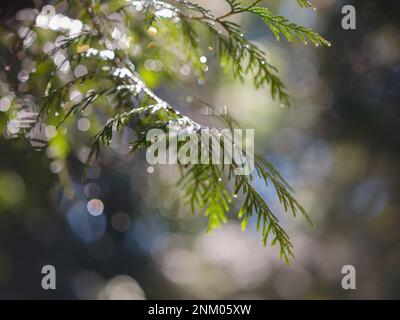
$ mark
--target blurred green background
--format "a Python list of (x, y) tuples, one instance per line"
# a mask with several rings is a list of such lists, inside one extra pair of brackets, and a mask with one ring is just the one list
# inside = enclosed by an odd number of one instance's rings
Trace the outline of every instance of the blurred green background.
[[(275, 248), (263, 247), (253, 221), (243, 233), (238, 222), (230, 222), (210, 234), (206, 234), (206, 219), (199, 213), (194, 215), (180, 202), (174, 183), (177, 175), (173, 168), (159, 166), (150, 174), (143, 154), (127, 155), (124, 133), (91, 169), (86, 183), (81, 181), (82, 165), (90, 140), (82, 133), (82, 120), (75, 133), (64, 132), (65, 136), (76, 140), (70, 147), (62, 137), (53, 143), (53, 148), (38, 152), (26, 141), (0, 138), (0, 298), (69, 299), (189, 299), (361, 299), (400, 298), (400, 218), (399, 214), (400, 88), (400, 2), (396, 0), (313, 0), (319, 11), (299, 10), (294, 1), (268, 1), (274, 11), (296, 22), (313, 28), (333, 43), (330, 49), (276, 42), (261, 20), (245, 15), (235, 20), (242, 24), (248, 37), (267, 51), (269, 59), (277, 66), (292, 98), (293, 109), (283, 109), (262, 90), (256, 92), (250, 83), (241, 84), (222, 73), (212, 58), (205, 83), (171, 83), (161, 80), (157, 92), (166, 100), (202, 123), (210, 122), (191, 98), (198, 98), (227, 109), (246, 128), (255, 128), (256, 150), (274, 163), (296, 190), (296, 195), (316, 223), (313, 229), (301, 220), (279, 215), (293, 242), (296, 258), (289, 267), (279, 260)], [(41, 268), (49, 263), (57, 269), (57, 291), (46, 291), (41, 288)], [(344, 291), (341, 286), (341, 267), (350, 264), (357, 269), (357, 290)], [(357, 30), (341, 29), (341, 7), (346, 4), (353, 4), (357, 11)], [(1, 21), (3, 25), (19, 10), (31, 1), (1, 1)], [(226, 12), (222, 2), (202, 0), (202, 4), (218, 12)], [(277, 202), (272, 193), (264, 192), (264, 196), (272, 203)], [(54, 160), (54, 154), (61, 155), (65, 161)], [(1, 110), (0, 121), (4, 127), (5, 118)], [(2, 53), (2, 68), (7, 63)]]

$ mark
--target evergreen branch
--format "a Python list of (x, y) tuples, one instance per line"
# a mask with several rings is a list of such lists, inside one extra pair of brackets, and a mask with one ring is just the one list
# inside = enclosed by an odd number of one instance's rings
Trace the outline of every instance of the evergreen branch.
[[(97, 0), (84, 1), (88, 8), (82, 6), (83, 16), (91, 26), (88, 30), (61, 41), (49, 56), (55, 55), (61, 50), (65, 50), (66, 56), (64, 62), (76, 65), (86, 58), (85, 64), (94, 69), (82, 77), (68, 81), (64, 78), (60, 85), (56, 78), (60, 64), (51, 69), (51, 76), (44, 93), (40, 119), (44, 119), (55, 111), (62, 110), (64, 115), (58, 123), (58, 127), (76, 111), (86, 109), (91, 103), (99, 105), (100, 96), (118, 100), (117, 107), (110, 110), (107, 114), (112, 116), (95, 135), (85, 167), (84, 178), (91, 162), (99, 156), (101, 145), (109, 146), (115, 133), (126, 127), (132, 128), (136, 137), (131, 143), (132, 153), (147, 147), (153, 143), (146, 140), (146, 134), (150, 129), (159, 128), (165, 131), (170, 130), (171, 123), (177, 122), (182, 130), (193, 130), (199, 137), (204, 130), (209, 130), (178, 111), (154, 92), (143, 80), (133, 63), (128, 50), (120, 49), (112, 34), (114, 21), (102, 9), (101, 1)], [(231, 15), (247, 12), (261, 17), (279, 41), (282, 35), (289, 41), (299, 39), (305, 43), (309, 41), (316, 45), (331, 45), (327, 41), (310, 29), (297, 25), (259, 5), (262, 0), (255, 0), (245, 7), (239, 0), (226, 0), (230, 7), (229, 11), (218, 18), (209, 10), (185, 0), (175, 2), (176, 6), (163, 1), (143, 0), (121, 5), (119, 1), (109, 3), (113, 10), (121, 10), (125, 15), (129, 10), (124, 11), (127, 5), (141, 6), (139, 11), (143, 12), (145, 23), (137, 33), (139, 37), (147, 32), (146, 28), (163, 20), (171, 19), (175, 25), (178, 21), (187, 42), (186, 52), (189, 60), (197, 60), (202, 50), (198, 38), (196, 26), (205, 27), (211, 37), (220, 61), (230, 66), (235, 77), (243, 80), (250, 75), (256, 88), (269, 85), (272, 97), (278, 99), (285, 105), (289, 105), (289, 99), (283, 84), (277, 74), (276, 68), (265, 60), (265, 52), (245, 38), (239, 25), (228, 20)], [(250, 217), (257, 216), (257, 228), (261, 233), (264, 244), (279, 245), (281, 258), (287, 263), (293, 255), (290, 239), (274, 213), (254, 185), (255, 178), (261, 180), (265, 186), (273, 188), (284, 211), (293, 216), (302, 215), (311, 224), (309, 216), (295, 198), (291, 188), (272, 163), (259, 156), (254, 157), (255, 172), (247, 176), (234, 175), (235, 169), (241, 168), (234, 158), (232, 164), (214, 164), (212, 161), (206, 164), (179, 164), (182, 175), (178, 186), (184, 190), (184, 197), (193, 212), (199, 207), (208, 219), (208, 232), (226, 222), (235, 202), (238, 208), (238, 218), (242, 220), (242, 228), (246, 227)], [(79, 102), (74, 104), (67, 96), (70, 89), (79, 84), (84, 84), (85, 97)], [(112, 50), (112, 59), (98, 59), (97, 54), (86, 54), (95, 50)], [(238, 126), (237, 122), (228, 117), (222, 117), (223, 122), (231, 129)], [(301, 7), (312, 8), (311, 4), (305, 0), (296, 0)], [(224, 137), (218, 141), (224, 151), (229, 138)], [(90, 82), (99, 77), (103, 80), (101, 86)], [(214, 151), (209, 149), (209, 158), (213, 159)], [(251, 157), (240, 149), (240, 156)], [(176, 35), (169, 40), (179, 42)], [(149, 58), (146, 51), (144, 58)]]
[(232, 201), (231, 197), (225, 187), (221, 177), (222, 175), (217, 165), (211, 164), (194, 164), (186, 171), (185, 171), (178, 183), (179, 187), (185, 190), (185, 195), (187, 202), (191, 207), (193, 213), (197, 207), (204, 210), (204, 214), (208, 219), (208, 232), (220, 227), (222, 223), (228, 222), (226, 214), (230, 211), (230, 204)]
[(241, 32), (240, 26), (232, 22), (226, 21), (221, 21), (220, 23), (228, 33), (227, 38), (221, 33), (214, 29), (212, 25), (208, 24), (209, 29), (213, 36), (218, 52), (221, 61), (224, 61), (230, 64), (234, 75), (240, 79), (243, 80), (246, 75), (253, 74), (253, 84), (257, 89), (264, 86), (269, 86), (272, 98), (278, 98), (284, 106), (290, 106), (288, 93), (287, 95), (284, 85), (277, 75), (277, 69), (266, 61), (264, 52), (245, 38)]
[(289, 21), (285, 18), (279, 15), (275, 15), (270, 9), (262, 7), (249, 7), (246, 11), (250, 12), (262, 18), (272, 31), (279, 42), (282, 33), (289, 42), (295, 41), (296, 37), (301, 40), (305, 44), (307, 44), (307, 39), (317, 46), (331, 46), (330, 42), (326, 40), (317, 33), (310, 29), (303, 26), (298, 25)]
[(315, 8), (311, 2), (307, 0), (296, 0), (299, 6), (303, 8), (310, 8), (315, 10)]
[[(295, 41), (298, 37), (305, 45), (309, 41), (318, 46), (330, 46), (330, 43), (317, 33), (310, 29), (291, 22), (281, 16), (273, 14), (268, 8), (260, 7), (256, 7), (262, 0), (256, 0), (246, 7), (241, 5), (241, 1), (233, 0), (226, 0), (230, 7), (230, 11), (223, 15), (216, 18), (212, 16), (191, 17), (184, 14), (180, 13), (181, 17), (186, 19), (190, 18), (200, 21), (207, 26), (214, 39), (219, 49), (219, 60), (231, 63), (234, 76), (242, 80), (246, 74), (253, 73), (253, 82), (256, 88), (266, 85), (270, 85), (272, 97), (279, 99), (284, 106), (289, 106), (289, 98), (286, 92), (283, 84), (276, 74), (277, 70), (273, 66), (266, 62), (264, 52), (245, 38), (241, 30), (240, 26), (232, 22), (224, 20), (232, 15), (247, 12), (260, 16), (272, 31), (278, 41), (282, 33), (289, 42)], [(311, 3), (305, 0), (298, 0), (300, 6), (308, 8), (312, 7)], [(214, 27), (216, 24), (221, 25), (227, 33), (227, 37)], [(242, 67), (247, 61), (247, 67)]]
[[(270, 209), (266, 202), (254, 188), (246, 176), (236, 176), (236, 193), (242, 190), (245, 199), (243, 205), (239, 211), (238, 216), (243, 219), (242, 222), (242, 229), (246, 228), (249, 219), (255, 212), (257, 215), (257, 230), (261, 231), (264, 245), (266, 246), (269, 236), (272, 236), (271, 246), (279, 243), (281, 258), (289, 265), (289, 259), (294, 256), (292, 250), (293, 246), (285, 230), (280, 226), (277, 218)], [(262, 228), (260, 228), (261, 222), (262, 224)]]

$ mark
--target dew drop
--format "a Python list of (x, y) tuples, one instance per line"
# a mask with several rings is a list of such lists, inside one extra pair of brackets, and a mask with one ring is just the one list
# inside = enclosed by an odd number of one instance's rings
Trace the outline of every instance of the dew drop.
[(150, 27), (149, 27), (147, 31), (148, 31), (149, 35), (154, 36), (156, 36), (158, 32), (157, 28), (156, 28), (152, 26)]
[(151, 174), (152, 173), (154, 172), (154, 167), (150, 166), (147, 168), (147, 172)]
[(24, 82), (26, 82), (29, 78), (29, 73), (25, 70), (21, 70), (18, 74), (18, 76), (17, 76), (19, 80), (19, 81)]

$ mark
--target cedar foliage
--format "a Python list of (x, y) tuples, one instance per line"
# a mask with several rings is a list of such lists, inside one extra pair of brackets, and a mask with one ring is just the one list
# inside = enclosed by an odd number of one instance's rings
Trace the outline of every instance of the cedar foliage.
[[(72, 23), (69, 28), (63, 25), (54, 27), (46, 19), (48, 7), (34, 13), (33, 20), (19, 21), (19, 25), (11, 27), (12, 36), (1, 41), (1, 49), (11, 54), (10, 59), (27, 57), (36, 63), (35, 69), (22, 81), (17, 64), (9, 65), (9, 61), (1, 60), (6, 71), (1, 75), (8, 88), (2, 89), (12, 101), (12, 107), (8, 113), (7, 127), (10, 136), (23, 136), (38, 144), (49, 145), (52, 141), (41, 141), (37, 134), (47, 125), (52, 125), (59, 130), (75, 115), (91, 107), (102, 113), (103, 124), (94, 137), (87, 161), (87, 168), (100, 155), (102, 146), (108, 146), (117, 132), (128, 126), (135, 131), (135, 139), (131, 143), (132, 153), (150, 146), (151, 142), (146, 141), (146, 131), (156, 128), (168, 130), (170, 123), (177, 123), (182, 128), (191, 128), (199, 134), (208, 129), (182, 114), (153, 92), (153, 85), (147, 84), (144, 69), (140, 67), (147, 58), (155, 57), (163, 63), (163, 79), (179, 79), (177, 66), (184, 62), (190, 64), (194, 75), (204, 80), (206, 69), (201, 59), (210, 49), (225, 68), (231, 71), (234, 77), (242, 81), (250, 77), (256, 88), (265, 89), (284, 106), (289, 106), (289, 97), (275, 67), (266, 59), (263, 51), (245, 37), (240, 25), (231, 21), (229, 17), (240, 14), (250, 14), (262, 19), (278, 41), (283, 37), (290, 42), (312, 43), (316, 46), (330, 46), (329, 42), (312, 30), (289, 21), (263, 5), (261, 0), (250, 1), (224, 0), (230, 7), (226, 14), (219, 16), (199, 5), (185, 0), (166, 1), (146, 0), (135, 1), (115, 0), (108, 1), (94, 0), (76, 1), (70, 0), (66, 6), (72, 20), (60, 20)], [(193, 211), (202, 210), (209, 220), (208, 231), (227, 221), (227, 215), (232, 209), (233, 198), (240, 200), (238, 215), (244, 229), (250, 217), (255, 215), (264, 244), (279, 245), (281, 259), (288, 263), (293, 254), (290, 239), (268, 204), (254, 187), (253, 182), (256, 177), (261, 178), (265, 185), (273, 187), (285, 211), (295, 216), (299, 213), (312, 223), (305, 211), (293, 196), (293, 190), (270, 162), (259, 156), (255, 156), (255, 172), (248, 176), (234, 176), (233, 171), (239, 165), (194, 164), (180, 165), (181, 177), (178, 184), (184, 191), (184, 197)], [(232, 129), (240, 126), (226, 114), (220, 118), (221, 124)], [(17, 79), (29, 84), (29, 91), (22, 93), (16, 89)], [(305, 0), (297, 0), (299, 10), (313, 9), (312, 4)], [(72, 70), (84, 64), (86, 71), (83, 75), (74, 76)], [(140, 43), (141, 53), (132, 53), (131, 43)], [(55, 44), (48, 50), (41, 49), (47, 40)], [(84, 94), (77, 98), (71, 93), (76, 87)], [(65, 0), (54, 3), (56, 10), (59, 5), (65, 5)]]

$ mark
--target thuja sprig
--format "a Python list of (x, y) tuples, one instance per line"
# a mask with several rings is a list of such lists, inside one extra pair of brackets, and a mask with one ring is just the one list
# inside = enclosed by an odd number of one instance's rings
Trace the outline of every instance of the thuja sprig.
[(280, 40), (282, 33), (288, 41), (291, 42), (296, 40), (296, 37), (306, 44), (310, 41), (316, 46), (331, 46), (330, 42), (326, 40), (317, 33), (310, 29), (300, 25), (291, 22), (284, 17), (274, 14), (270, 9), (263, 7), (259, 7), (254, 6), (247, 8), (246, 12), (250, 12), (262, 18), (274, 34), (277, 40)]
[[(199, 44), (195, 42), (198, 37), (192, 21), (198, 22), (205, 26), (212, 36), (211, 47), (216, 47), (217, 56), (226, 67), (231, 66), (234, 76), (243, 81), (247, 75), (251, 75), (255, 88), (269, 87), (271, 96), (278, 99), (284, 107), (290, 105), (289, 98), (284, 85), (278, 75), (278, 71), (266, 58), (264, 51), (252, 43), (245, 37), (240, 25), (229, 21), (230, 16), (245, 13), (249, 13), (261, 17), (279, 42), (282, 34), (290, 42), (294, 42), (297, 38), (305, 44), (310, 42), (317, 46), (330, 46), (330, 43), (313, 30), (291, 22), (284, 17), (273, 13), (270, 9), (260, 6), (261, 0), (256, 0), (247, 5), (243, 5), (243, 1), (233, 0), (224, 0), (230, 5), (230, 11), (220, 16), (215, 16), (210, 10), (186, 0), (175, 0), (176, 6), (162, 1), (156, 1), (142, 0), (143, 7), (151, 16), (151, 23), (155, 22), (154, 13), (159, 7), (171, 9), (180, 20), (183, 34), (191, 46), (192, 51), (199, 51)], [(308, 0), (298, 0), (297, 3), (303, 8), (315, 8)]]
[(311, 2), (307, 0), (296, 0), (299, 6), (303, 8), (311, 8), (315, 10), (315, 8)]
[[(230, 11), (218, 17), (213, 16), (208, 11), (206, 15), (203, 10), (198, 10), (199, 6), (193, 7), (189, 1), (182, 1), (183, 6), (189, 9), (196, 11), (202, 15), (191, 15), (181, 14), (182, 19), (192, 19), (203, 23), (208, 29), (212, 35), (213, 42), (216, 46), (219, 59), (231, 65), (234, 76), (242, 80), (250, 73), (253, 77), (253, 82), (256, 88), (269, 85), (271, 94), (273, 98), (278, 98), (284, 106), (290, 106), (289, 97), (285, 90), (285, 86), (277, 75), (277, 69), (266, 60), (265, 53), (257, 46), (251, 43), (244, 35), (240, 25), (226, 20), (231, 16), (243, 13), (250, 13), (261, 17), (273, 33), (279, 42), (282, 33), (289, 42), (295, 41), (298, 37), (305, 45), (309, 41), (317, 46), (330, 46), (330, 43), (313, 30), (291, 22), (282, 16), (274, 14), (270, 9), (258, 6), (261, 0), (254, 1), (249, 5), (243, 6), (242, 1), (232, 0), (226, 0), (230, 7)], [(301, 7), (308, 8), (314, 8), (310, 2), (303, 0), (299, 0), (298, 3)]]
[(246, 75), (252, 74), (253, 83), (256, 89), (265, 86), (269, 86), (272, 98), (278, 98), (283, 105), (289, 106), (290, 102), (283, 83), (277, 75), (277, 69), (266, 60), (264, 52), (245, 38), (238, 24), (228, 21), (221, 21), (220, 23), (228, 33), (227, 37), (218, 31), (209, 23), (208, 26), (210, 30), (217, 48), (217, 52), (221, 61), (231, 66), (234, 76), (243, 81)]
[[(152, 0), (126, 1), (113, 0), (106, 3), (98, 0), (77, 1), (82, 11), (79, 18), (85, 21), (85, 32), (64, 38), (47, 57), (51, 58), (61, 51), (65, 53), (64, 61), (74, 67), (84, 63), (89, 70), (86, 75), (62, 82), (58, 78), (59, 65), (54, 66), (46, 86), (42, 88), (41, 109), (38, 120), (63, 125), (75, 112), (84, 111), (90, 105), (96, 105), (96, 109), (101, 109), (103, 125), (94, 138), (85, 169), (98, 157), (102, 146), (109, 146), (115, 133), (126, 127), (132, 128), (136, 136), (131, 143), (132, 152), (144, 149), (152, 143), (145, 138), (149, 129), (160, 128), (167, 131), (171, 121), (177, 121), (182, 129), (193, 128), (200, 136), (202, 131), (208, 129), (182, 114), (156, 94), (142, 78), (134, 63), (136, 58), (129, 51), (118, 47), (113, 35), (113, 21), (110, 17), (115, 12), (122, 13), (133, 36), (146, 41), (143, 56), (148, 60), (158, 42), (147, 34), (150, 27), (155, 25), (176, 33), (179, 28), (186, 39), (187, 58), (201, 75), (203, 71), (198, 61), (203, 49), (199, 38), (200, 28), (207, 31), (209, 44), (216, 53), (218, 59), (232, 69), (234, 77), (244, 80), (250, 75), (256, 88), (268, 86), (273, 98), (279, 99), (284, 105), (289, 105), (289, 97), (275, 67), (265, 57), (265, 52), (246, 38), (240, 25), (229, 20), (231, 16), (244, 13), (252, 14), (262, 18), (278, 40), (283, 36), (289, 41), (299, 39), (305, 43), (309, 41), (316, 45), (329, 45), (329, 42), (311, 30), (293, 23), (262, 6), (259, 0), (244, 5), (242, 1), (227, 0), (230, 10), (221, 16), (215, 16), (210, 10), (186, 0), (177, 0), (172, 3)], [(273, 188), (284, 211), (294, 216), (301, 215), (311, 222), (306, 212), (293, 195), (293, 190), (271, 163), (262, 157), (254, 156), (255, 171), (247, 176), (236, 176), (232, 173), (240, 166), (234, 161), (230, 165), (204, 164), (179, 165), (181, 172), (181, 178), (178, 184), (183, 191), (183, 196), (194, 213), (199, 208), (208, 219), (208, 232), (228, 221), (230, 213), (235, 209), (244, 229), (251, 217), (255, 216), (264, 244), (278, 245), (281, 257), (287, 264), (293, 255), (292, 243), (270, 206), (254, 186), (254, 179), (261, 179), (264, 186)], [(133, 11), (126, 8), (133, 5), (144, 15), (143, 24), (137, 23), (132, 27), (129, 17)], [(84, 92), (82, 100), (74, 104), (69, 95), (73, 87), (80, 87)], [(240, 126), (237, 122), (227, 116), (221, 118), (222, 124), (232, 129)], [(161, 53), (168, 50), (159, 45), (157, 58), (168, 64), (173, 57), (171, 53), (165, 59)], [(112, 55), (103, 59), (94, 53), (100, 50), (112, 51)], [(296, 0), (301, 7), (312, 8), (312, 4), (305, 0)], [(158, 17), (161, 10), (168, 18), (162, 25)], [(179, 34), (168, 38), (181, 46)], [(112, 109), (108, 104), (111, 100), (116, 102)], [(220, 145), (224, 149), (224, 139)], [(37, 54), (38, 61), (43, 58)]]

